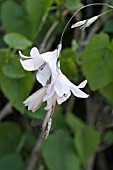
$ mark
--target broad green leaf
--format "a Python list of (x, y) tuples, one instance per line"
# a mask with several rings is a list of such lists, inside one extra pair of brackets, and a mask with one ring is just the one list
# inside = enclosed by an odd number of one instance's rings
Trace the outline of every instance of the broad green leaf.
[(32, 24), (31, 27), (32, 25), (32, 35), (35, 39), (36, 36), (39, 32), (42, 27), (42, 26), (44, 22), (50, 6), (52, 4), (53, 0), (31, 0), (33, 1), (29, 0), (25, 0), (26, 3), (25, 4), (26, 10), (29, 16), (29, 18)]
[(21, 130), (19, 126), (17, 125), (19, 124), (8, 122), (4, 122), (0, 123), (0, 157), (5, 154), (7, 153), (11, 153), (15, 151), (16, 151), (16, 149), (22, 134), (21, 135)]
[(31, 24), (28, 19), (27, 16), (27, 15), (22, 5), (20, 5), (13, 1), (7, 1), (3, 3), (2, 2), (1, 13), (1, 17), (2, 25), (6, 32), (17, 32), (21, 33), (26, 36), (30, 38), (31, 38), (32, 34), (31, 33)]
[(74, 134), (74, 141), (76, 149), (78, 152), (78, 154), (83, 164), (87, 163), (86, 162), (90, 157), (96, 150), (96, 149), (99, 144), (100, 140), (100, 136), (98, 132), (94, 129), (86, 125), (80, 120), (75, 116), (69, 113), (66, 118), (67, 122), (69, 126), (72, 130)]
[(111, 82), (111, 83), (104, 87), (99, 90), (99, 92), (111, 102), (113, 103), (113, 82)]
[(94, 35), (91, 39), (86, 47), (86, 48), (81, 55), (82, 63), (83, 72), (85, 75), (92, 90), (97, 90), (107, 85), (112, 81), (113, 69), (113, 49), (112, 51), (113, 46), (110, 42), (108, 35), (104, 34), (99, 34), (101, 35)]
[(54, 114), (54, 118), (53, 127), (54, 130), (64, 130), (68, 129), (65, 121), (65, 115), (63, 114), (63, 110), (61, 106), (59, 106), (56, 110)]
[(76, 10), (82, 7), (84, 5), (79, 1), (81, 0), (67, 0), (66, 5), (67, 8), (72, 10)]
[(5, 96), (10, 100), (14, 107), (22, 113), (24, 113), (25, 109), (24, 104), (23, 106), (23, 101), (27, 98), (32, 88), (34, 80), (33, 81), (33, 77), (32, 74), (27, 72), (25, 77), (24, 78), (16, 79), (10, 78), (6, 76), (3, 74), (0, 75), (1, 76), (0, 78), (0, 82), (1, 88)]
[(63, 133), (56, 133), (58, 134), (54, 134), (54, 136), (50, 136), (45, 142), (43, 146), (43, 150), (42, 151), (44, 160), (49, 170), (64, 170), (62, 169), (69, 170), (80, 170), (80, 167), (79, 160), (74, 149), (74, 145), (72, 140), (67, 134)]
[(76, 76), (77, 72), (77, 68), (75, 62), (76, 55), (75, 54), (71, 49), (64, 49), (61, 54), (61, 59), (60, 57), (61, 63), (61, 69), (63, 73), (67, 76), (68, 76), (72, 78)]
[(28, 133), (26, 135), (26, 139), (24, 145), (24, 150), (26, 150), (28, 152), (32, 150), (36, 143), (36, 139), (37, 140), (33, 133), (32, 134)]
[(80, 158), (83, 163), (87, 163), (85, 162), (88, 161), (89, 158), (95, 153), (98, 146), (100, 142), (100, 136), (98, 132), (94, 129), (90, 127), (86, 126), (85, 125), (83, 129), (80, 130), (82, 131), (78, 131), (78, 134), (75, 130), (75, 146), (78, 152)]
[(17, 33), (11, 32), (13, 33), (9, 33), (4, 36), (4, 40), (7, 45), (9, 45), (10, 48), (19, 49), (20, 50), (24, 50), (32, 45), (32, 42), (29, 40), (23, 35), (19, 33)]
[(61, 4), (65, 3), (61, 0), (55, 0), (53, 1), (59, 5), (63, 5)]
[[(10, 51), (5, 49), (5, 50), (0, 49), (0, 85), (1, 89), (4, 94), (10, 101), (16, 109), (20, 111), (22, 113), (24, 113), (25, 109), (24, 104), (23, 106), (23, 101), (27, 98), (32, 88), (34, 80), (32, 74), (29, 72), (25, 72), (25, 77), (16, 79), (12, 78), (11, 79), (9, 75), (6, 76), (3, 71), (3, 66), (11, 59), (10, 56), (11, 58), (11, 53)], [(13, 61), (13, 58), (12, 59)]]
[[(105, 98), (109, 100), (112, 105), (113, 101), (113, 89), (112, 91), (113, 83), (113, 79), (112, 77), (112, 81), (107, 85), (99, 90), (99, 91)], [(111, 45), (112, 52), (113, 50), (113, 41), (112, 41), (110, 47)]]
[(26, 74), (21, 65), (18, 59), (13, 57), (13, 58), (8, 59), (6, 63), (6, 65), (5, 63), (2, 67), (3, 72), (7, 77), (16, 79), (25, 77), (26, 75)]
[(34, 135), (34, 134), (29, 133), (26, 133), (22, 134), (21, 138), (16, 149), (16, 153), (18, 154), (22, 152), (24, 149), (24, 151), (29, 152), (32, 150), (36, 143), (36, 139)]
[(0, 158), (0, 170), (24, 170), (25, 169), (24, 164), (21, 157), (19, 155), (15, 154), (6, 154), (8, 155), (4, 155), (4, 156)]
[(75, 117), (72, 113), (68, 113), (66, 117), (66, 121), (69, 126), (72, 130), (73, 132), (78, 131), (82, 131), (80, 130), (84, 128), (84, 124), (79, 118)]

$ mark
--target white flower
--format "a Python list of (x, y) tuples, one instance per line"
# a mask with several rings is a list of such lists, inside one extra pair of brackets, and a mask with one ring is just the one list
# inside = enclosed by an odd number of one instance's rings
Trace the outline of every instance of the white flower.
[(80, 90), (80, 88), (84, 88), (87, 82), (86, 80), (81, 83), (80, 85), (76, 86), (68, 80), (66, 76), (60, 71), (60, 68), (57, 73), (57, 75), (55, 79), (52, 79), (52, 82), (47, 86), (42, 87), (41, 89), (36, 92), (27, 99), (24, 102), (25, 106), (28, 106), (28, 110), (32, 110), (34, 112), (40, 107), (43, 102), (47, 101), (47, 106), (45, 108), (47, 111), (51, 109), (57, 101), (57, 102), (59, 105), (65, 101), (70, 97), (71, 93), (72, 92), (76, 97), (83, 98), (87, 98), (88, 96), (87, 94)]
[(79, 28), (83, 30), (87, 27), (88, 27), (100, 17), (100, 15), (96, 16), (95, 16), (86, 20), (80, 21), (72, 25), (71, 28), (73, 28), (81, 26), (83, 27)]
[(45, 109), (48, 110), (52, 107), (53, 101), (54, 103), (57, 99), (57, 102), (59, 105), (63, 103), (65, 101), (71, 96), (71, 91), (74, 95), (75, 96), (81, 98), (86, 98), (90, 95), (88, 95), (82, 91), (81, 92), (80, 88), (84, 88), (87, 83), (87, 80), (83, 81), (80, 85), (77, 86), (70, 82), (66, 76), (62, 73), (60, 69), (59, 68), (58, 73), (55, 79), (53, 77), (51, 84), (47, 86), (46, 94), (43, 100), (43, 101), (47, 101), (47, 105)]
[[(68, 80), (68, 78), (61, 72), (60, 67), (60, 62), (58, 61), (59, 53), (61, 49), (61, 45), (60, 44), (56, 50), (52, 52), (48, 52), (43, 54), (39, 54), (38, 50), (36, 48), (32, 48), (31, 53), (30, 51), (31, 57), (29, 57), (23, 56), (21, 52), (19, 52), (21, 56), (21, 57), (26, 58), (28, 59), (24, 61), (20, 59), (20, 61), (25, 70), (31, 71), (38, 70), (37, 75), (37, 79), (43, 86), (42, 88), (37, 91), (29, 97), (23, 102), (26, 105), (24, 106), (28, 106), (28, 110), (30, 110), (33, 112), (34, 112), (41, 106), (43, 102), (47, 102), (47, 106), (45, 108), (47, 111), (43, 119), (42, 126), (42, 127), (44, 134), (44, 138), (47, 138), (49, 134), (51, 127), (52, 122), (52, 118), (56, 102), (56, 100), (59, 105), (65, 101), (71, 96), (71, 91), (76, 97), (83, 98), (87, 98), (88, 96), (87, 94), (80, 90), (80, 88), (84, 88), (87, 82), (86, 80), (81, 83), (80, 85), (76, 86)], [(51, 75), (51, 83), (48, 85), (46, 85), (47, 81), (50, 77)]]
[(56, 70), (56, 64), (59, 54), (59, 53), (61, 49), (61, 44), (59, 44), (57, 48), (57, 49), (52, 52), (48, 52), (41, 54), (39, 52), (37, 48), (35, 47), (32, 48), (30, 52), (30, 56), (29, 57), (25, 56), (20, 52), (22, 51), (19, 51), (19, 53), (22, 58), (21, 60), (20, 58), (20, 61), (24, 69), (28, 71), (33, 71), (37, 70), (37, 72), (36, 77), (39, 82), (44, 86), (45, 86), (51, 75), (51, 74), (55, 74)]

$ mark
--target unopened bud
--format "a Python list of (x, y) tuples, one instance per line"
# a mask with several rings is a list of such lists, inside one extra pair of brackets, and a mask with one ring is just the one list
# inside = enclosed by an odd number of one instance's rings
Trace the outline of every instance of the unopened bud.
[(100, 15), (96, 16), (95, 16), (86, 20), (80, 21), (72, 25), (71, 28), (73, 28), (81, 26), (83, 27), (79, 28), (83, 30), (87, 27), (88, 27), (99, 18)]

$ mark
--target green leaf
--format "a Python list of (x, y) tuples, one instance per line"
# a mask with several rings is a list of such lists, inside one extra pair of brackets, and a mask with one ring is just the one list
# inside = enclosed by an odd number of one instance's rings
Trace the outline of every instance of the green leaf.
[(104, 34), (99, 34), (101, 35), (94, 35), (91, 39), (86, 47), (86, 48), (82, 54), (81, 53), (82, 65), (83, 71), (85, 75), (92, 90), (97, 90), (107, 85), (112, 81), (113, 69), (113, 46), (110, 42), (108, 35)]
[(0, 123), (0, 157), (4, 154), (14, 152), (16, 150), (17, 146), (22, 134), (21, 135), (21, 130), (19, 126), (17, 125), (19, 124), (8, 122), (2, 122), (4, 123)]
[(25, 109), (24, 104), (23, 106), (23, 101), (27, 98), (32, 88), (34, 80), (33, 81), (33, 77), (31, 73), (27, 72), (25, 77), (24, 78), (16, 79), (10, 78), (6, 76), (3, 74), (0, 75), (0, 82), (1, 88), (5, 96), (10, 100), (14, 107), (22, 113), (24, 113)]
[(28, 133), (26, 135), (26, 139), (24, 145), (24, 150), (27, 150), (25, 151), (30, 152), (32, 150), (36, 143), (36, 139), (37, 140), (33, 133), (32, 134)]
[(33, 1), (29, 0), (25, 0), (26, 4), (25, 6), (28, 14), (29, 16), (29, 18), (32, 24), (32, 36), (35, 38), (39, 32), (42, 27), (42, 26), (44, 22), (50, 6), (52, 4), (53, 0), (31, 0)]
[(12, 78), (17, 79), (22, 78), (26, 76), (25, 72), (22, 67), (18, 59), (13, 57), (13, 58), (8, 59), (6, 64), (3, 65), (2, 68), (4, 74), (10, 78)]
[(76, 10), (82, 7), (84, 5), (79, 1), (81, 0), (68, 0), (66, 3), (66, 7), (71, 10)]
[(55, 3), (57, 3), (57, 5), (62, 5), (64, 2), (61, 0), (54, 0)]
[(0, 157), (0, 170), (24, 170), (25, 166), (24, 168), (24, 164), (21, 157), (19, 155), (13, 154), (6, 154), (8, 155), (4, 155), (1, 159)]
[(80, 167), (79, 160), (74, 149), (74, 147), (72, 139), (67, 136), (67, 134), (63, 133), (58, 133), (53, 136), (51, 136), (45, 141), (42, 152), (43, 153), (43, 157), (46, 164), (49, 170), (64, 170), (62, 169), (69, 170), (80, 170)]
[(75, 58), (76, 56), (74, 52), (70, 49), (64, 49), (61, 54), (61, 59), (60, 57), (61, 63), (61, 69), (62, 71), (65, 75), (70, 77), (71, 78), (75, 77), (77, 73), (77, 68), (75, 62)]
[(72, 113), (68, 113), (66, 117), (66, 121), (69, 126), (72, 130), (73, 132), (78, 131), (82, 131), (80, 130), (84, 128), (84, 124), (79, 118), (75, 117)]
[(31, 23), (29, 21), (27, 17), (27, 15), (22, 5), (21, 6), (15, 2), (13, 1), (7, 1), (3, 3), (1, 9), (1, 17), (2, 25), (6, 32), (18, 32), (25, 35), (26, 36), (30, 38), (31, 38), (32, 34), (31, 33)]
[(65, 115), (63, 114), (63, 110), (60, 106), (56, 109), (58, 110), (55, 112), (54, 118), (53, 129), (58, 130), (58, 129), (61, 130), (66, 130), (67, 128), (67, 126), (65, 120)]
[(98, 132), (94, 129), (90, 127), (86, 126), (83, 129), (77, 133), (75, 131), (75, 146), (77, 150), (82, 162), (85, 163), (86, 163), (86, 162), (90, 157), (91, 156), (95, 153), (98, 145), (99, 145), (100, 141), (100, 136)]
[(18, 153), (18, 154), (22, 152), (22, 151), (31, 152), (31, 151), (35, 145), (36, 143), (36, 139), (34, 135), (34, 134), (29, 133), (25, 133), (23, 134), (22, 134), (21, 138), (16, 149), (16, 153)]
[(9, 45), (10, 49), (11, 48), (17, 49), (24, 50), (32, 45), (32, 42), (29, 40), (23, 35), (19, 33), (16, 33), (12, 32), (14, 33), (9, 33), (4, 36), (4, 40), (7, 45)]
[(11, 60), (11, 56), (12, 58), (13, 61), (13, 59), (15, 60), (13, 55), (12, 57), (10, 51), (6, 49), (0, 49), (0, 85), (1, 89), (4, 94), (10, 101), (17, 110), (18, 110), (22, 113), (26, 112), (25, 111), (25, 108), (23, 104), (23, 102), (28, 96), (32, 88), (34, 81), (34, 79), (31, 73), (29, 72), (25, 72), (25, 77), (21, 78), (10, 78), (11, 75), (12, 77), (13, 72), (12, 74), (11, 72), (9, 77), (9, 74), (5, 75), (3, 71), (3, 66), (6, 65), (7, 62)]
[(68, 114), (66, 118), (67, 122), (69, 126), (72, 130), (74, 133), (74, 141), (76, 149), (78, 152), (78, 154), (83, 164), (87, 163), (86, 162), (90, 157), (96, 150), (96, 149), (99, 144), (100, 140), (100, 136), (98, 132), (94, 129), (84, 124), (80, 119), (73, 115), (69, 113)]
[(111, 102), (113, 103), (113, 82), (112, 82), (98, 91), (100, 92), (100, 93)]

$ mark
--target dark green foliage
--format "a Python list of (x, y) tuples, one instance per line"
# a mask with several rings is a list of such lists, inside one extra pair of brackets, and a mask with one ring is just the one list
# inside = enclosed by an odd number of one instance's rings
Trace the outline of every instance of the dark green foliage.
[(15, 123), (5, 122), (6, 123), (1, 123), (0, 126), (0, 157), (1, 157), (5, 154), (11, 153), (15, 152), (19, 142), (22, 134), (21, 131), (20, 127)]
[[(70, 170), (80, 170), (80, 163), (78, 158), (74, 149), (74, 144), (72, 140), (73, 139), (70, 139), (68, 135), (63, 132), (58, 132), (60, 133), (55, 134), (48, 139), (45, 143), (43, 149), (43, 154), (44, 160), (50, 170), (63, 170), (61, 169)], [(52, 148), (53, 146), (54, 148), (54, 149)]]
[[(64, 35), (63, 40), (62, 49), (59, 57), (61, 65), (61, 70), (76, 86), (83, 80), (87, 79), (88, 83), (87, 88), (81, 89), (89, 94), (89, 99), (80, 99), (71, 97), (64, 103), (56, 108), (53, 117), (50, 135), (46, 141), (42, 142), (40, 135), (41, 131), (42, 133), (41, 124), (46, 111), (44, 109), (47, 103), (43, 103), (41, 107), (37, 111), (33, 113), (26, 108), (23, 103), (25, 99), (40, 88), (41, 86), (35, 79), (35, 73), (28, 72), (24, 70), (20, 63), (18, 51), (21, 50), (26, 56), (30, 56), (30, 51), (32, 47), (37, 47), (40, 52), (53, 51), (59, 43), (60, 37), (66, 24), (72, 16), (73, 12), (89, 2), (78, 0), (2, 0), (0, 3), (0, 122), (0, 170), (23, 170), (27, 169), (30, 162), (35, 164), (31, 170), (39, 170), (43, 169), (52, 170), (83, 170), (90, 169), (91, 165), (93, 169), (100, 170), (104, 162), (109, 170), (113, 169), (112, 163), (109, 163), (113, 158), (111, 153), (110, 157), (105, 155), (108, 152), (112, 153), (113, 134), (112, 130), (113, 122), (113, 53), (113, 20), (110, 16), (111, 12), (107, 13), (105, 18), (101, 18), (98, 26), (98, 21), (93, 24), (83, 32), (77, 28), (72, 30), (70, 25), (80, 20), (83, 20), (98, 15), (102, 9), (102, 6), (95, 6), (84, 9), (76, 15), (68, 26)], [(95, 28), (98, 28), (97, 32), (89, 38)], [(105, 115), (106, 121), (102, 122)], [(33, 162), (35, 156), (37, 162)], [(90, 161), (91, 157), (96, 159)], [(42, 48), (44, 42), (46, 42), (44, 47)], [(107, 126), (103, 124), (107, 122)], [(34, 156), (32, 161), (31, 162), (32, 156)], [(9, 106), (11, 102), (11, 109)], [(106, 22), (106, 17), (108, 18)]]
[(24, 170), (24, 164), (21, 157), (19, 155), (13, 154), (8, 154), (6, 155), (1, 158), (0, 159), (0, 169), (3, 170), (9, 170), (9, 169), (13, 170), (17, 169), (15, 170)]
[(106, 34), (99, 34), (101, 35), (96, 35), (92, 38), (91, 39), (88, 44), (86, 48), (82, 54), (81, 57), (82, 61), (82, 65), (83, 71), (86, 77), (89, 82), (89, 84), (92, 90), (96, 90), (100, 89), (105, 86), (109, 84), (113, 79), (112, 74), (113, 76), (113, 46), (111, 42), (110, 44), (109, 36)]
[(84, 163), (86, 162), (95, 151), (100, 141), (100, 136), (98, 132), (94, 129), (86, 125), (76, 117), (71, 114), (68, 114), (67, 117), (67, 121), (70, 127), (73, 131), (75, 135), (74, 143), (79, 156), (81, 161)]

